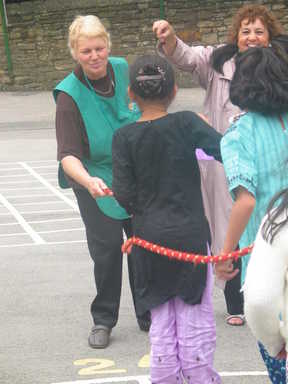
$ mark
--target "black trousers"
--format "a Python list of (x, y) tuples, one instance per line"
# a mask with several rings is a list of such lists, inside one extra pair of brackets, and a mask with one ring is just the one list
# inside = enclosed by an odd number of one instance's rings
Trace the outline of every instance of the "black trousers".
[[(104, 325), (112, 329), (116, 324), (118, 319), (122, 282), (122, 257), (121, 246), (123, 242), (123, 229), (129, 238), (132, 233), (131, 219), (121, 220), (116, 220), (104, 215), (91, 195), (86, 190), (74, 189), (74, 193), (77, 199), (80, 213), (86, 229), (86, 235), (90, 255), (94, 263), (94, 274), (97, 294), (91, 305), (91, 313), (95, 325)], [(135, 308), (133, 269), (131, 264), (132, 259), (128, 256), (128, 269), (130, 286)]]
[(241, 259), (240, 257), (238, 260), (233, 263), (234, 267), (234, 268), (238, 268), (240, 271), (232, 280), (226, 282), (224, 293), (226, 303), (227, 311), (230, 315), (243, 314), (244, 312), (244, 301), (243, 292), (240, 292), (241, 285), (241, 269), (242, 264)]

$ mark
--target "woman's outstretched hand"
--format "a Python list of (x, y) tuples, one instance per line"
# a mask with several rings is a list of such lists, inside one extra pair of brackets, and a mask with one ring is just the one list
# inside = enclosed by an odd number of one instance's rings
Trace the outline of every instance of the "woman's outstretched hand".
[(153, 27), (152, 28), (155, 35), (159, 41), (162, 46), (164, 52), (167, 56), (171, 56), (173, 54), (176, 47), (177, 41), (175, 32), (172, 26), (165, 20), (158, 20), (153, 23)]
[(89, 192), (93, 198), (108, 196), (112, 196), (113, 194), (112, 192), (107, 186), (101, 178), (95, 177), (90, 177), (89, 181), (87, 184), (87, 188)]

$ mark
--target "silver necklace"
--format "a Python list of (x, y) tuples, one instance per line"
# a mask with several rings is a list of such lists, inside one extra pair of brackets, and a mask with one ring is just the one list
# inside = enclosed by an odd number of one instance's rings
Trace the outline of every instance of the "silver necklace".
[(95, 89), (89, 80), (87, 76), (83, 70), (83, 72), (85, 80), (87, 83), (87, 84), (91, 91), (92, 91), (102, 96), (106, 96), (111, 94), (115, 87), (115, 84), (112, 77), (111, 76), (109, 68), (108, 68), (109, 86), (107, 90), (106, 91), (98, 90), (100, 89)]

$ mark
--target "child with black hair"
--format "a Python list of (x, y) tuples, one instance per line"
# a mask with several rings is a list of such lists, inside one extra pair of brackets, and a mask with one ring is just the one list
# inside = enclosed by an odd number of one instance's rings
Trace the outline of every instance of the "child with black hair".
[[(142, 113), (141, 117), (137, 122), (121, 128), (114, 134), (112, 146), (113, 166), (113, 181), (112, 188), (116, 199), (132, 215), (133, 235), (163, 246), (182, 251), (206, 254), (210, 238), (210, 230), (204, 211), (200, 185), (200, 174), (195, 152), (196, 148), (201, 148), (209, 155), (220, 161), (220, 143), (221, 135), (193, 112), (167, 113), (167, 109), (176, 94), (176, 89), (173, 69), (166, 60), (157, 56), (147, 55), (137, 59), (130, 68), (130, 83), (129, 94), (131, 99), (136, 102)], [(151, 325), (150, 332), (151, 354), (150, 367), (152, 383), (162, 384), (183, 383), (183, 376), (187, 383), (200, 384), (211, 382), (220, 383), (220, 377), (212, 366), (216, 340), (215, 324), (212, 301), (213, 276), (211, 265), (197, 265), (169, 259), (134, 246), (130, 257), (134, 257), (136, 277), (134, 281), (139, 313), (151, 312)]]
[[(251, 48), (238, 55), (235, 60), (236, 68), (230, 87), (230, 100), (245, 112), (235, 119), (221, 141), (221, 152), (229, 189), (234, 201), (222, 253), (228, 253), (234, 250), (238, 243), (243, 248), (253, 243), (256, 237), (257, 232), (270, 200), (277, 191), (287, 188), (288, 182), (287, 161), (288, 143), (288, 67), (285, 54), (278, 55), (272, 47), (262, 48)], [(267, 367), (271, 382), (276, 383), (286, 384), (285, 361), (276, 359), (270, 356), (261, 343), (258, 344), (263, 359)], [(235, 274), (231, 262), (222, 262), (215, 265), (216, 273), (219, 278), (228, 279)], [(242, 258), (242, 283), (244, 282), (249, 259), (249, 255)]]

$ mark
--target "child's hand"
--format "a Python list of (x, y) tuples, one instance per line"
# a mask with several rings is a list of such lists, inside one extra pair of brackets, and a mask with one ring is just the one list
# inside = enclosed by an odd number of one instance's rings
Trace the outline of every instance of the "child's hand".
[(281, 360), (285, 360), (287, 356), (286, 348), (285, 345), (284, 345), (279, 353), (277, 354), (276, 359)]
[(131, 253), (133, 245), (131, 242), (131, 244), (127, 244), (126, 241), (122, 246), (121, 251), (122, 249), (122, 253), (126, 253), (127, 255)]
[(211, 125), (208, 119), (205, 115), (201, 113), (197, 113), (198, 116), (208, 124)]
[(235, 269), (234, 271), (234, 268), (232, 260), (228, 260), (226, 261), (222, 261), (215, 264), (215, 272), (218, 279), (227, 281), (231, 280), (239, 273), (239, 269)]

